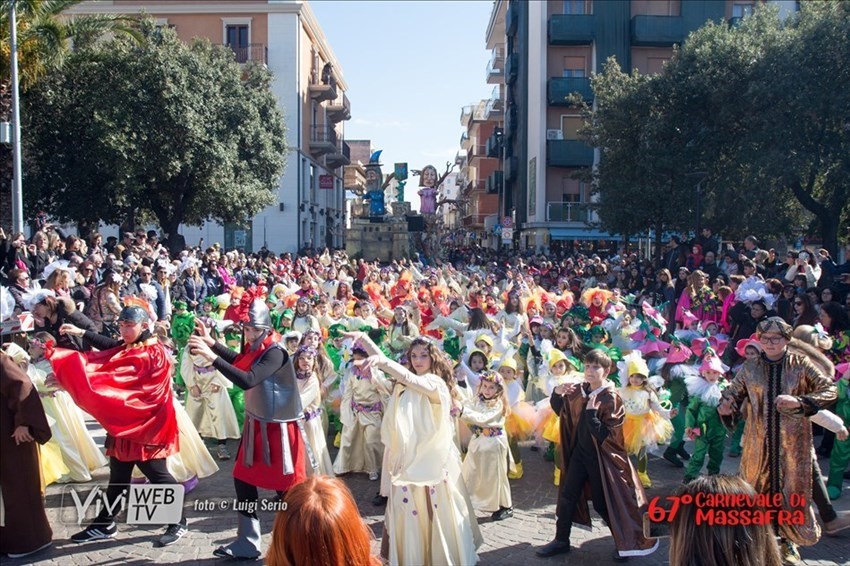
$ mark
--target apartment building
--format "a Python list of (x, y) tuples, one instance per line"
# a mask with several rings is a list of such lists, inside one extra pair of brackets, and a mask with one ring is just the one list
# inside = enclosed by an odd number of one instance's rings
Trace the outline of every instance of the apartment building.
[(308, 2), (299, 0), (200, 1), (172, 0), (102, 0), (84, 2), (68, 10), (66, 14), (136, 14), (143, 11), (160, 25), (172, 28), (183, 41), (202, 36), (232, 49), (237, 63), (259, 62), (267, 66), (275, 77), (272, 88), (285, 114), (287, 142), (290, 150), (284, 172), (279, 182), (276, 202), (242, 225), (208, 223), (201, 227), (181, 226), (181, 231), (190, 245), (204, 238), (206, 244), (218, 242), (228, 248), (237, 247), (253, 252), (264, 246), (276, 252), (293, 251), (306, 247), (343, 247), (345, 216), (343, 168), (350, 163), (350, 149), (344, 138), (344, 123), (351, 118), (351, 109), (342, 69)]
[[(514, 244), (521, 248), (602, 250), (615, 249), (619, 236), (591, 227), (596, 218), (589, 205), (592, 198), (589, 185), (577, 178), (598, 160), (598, 152), (577, 139), (582, 118), (567, 98), (576, 92), (592, 103), (591, 74), (601, 72), (605, 62), (613, 54), (624, 70), (636, 69), (642, 73), (661, 73), (665, 62), (672, 56), (673, 46), (684, 41), (688, 34), (710, 21), (734, 23), (751, 13), (760, 0), (551, 0), (544, 2), (495, 0), (486, 34), (486, 45), (495, 60), (504, 56), (504, 125), (501, 137), (499, 169), (503, 172), (499, 193), (499, 215), (514, 218)], [(786, 16), (798, 9), (796, 1), (773, 1)]]

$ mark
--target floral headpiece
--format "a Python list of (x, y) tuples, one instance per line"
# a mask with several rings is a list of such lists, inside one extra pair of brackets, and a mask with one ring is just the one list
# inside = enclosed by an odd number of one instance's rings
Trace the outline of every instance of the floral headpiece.
[(299, 357), (303, 355), (316, 357), (318, 354), (317, 350), (311, 346), (306, 345), (302, 345), (297, 349), (296, 354)]
[(486, 370), (480, 374), (480, 380), (490, 382), (500, 387), (504, 387), (504, 380), (500, 373), (490, 370)]

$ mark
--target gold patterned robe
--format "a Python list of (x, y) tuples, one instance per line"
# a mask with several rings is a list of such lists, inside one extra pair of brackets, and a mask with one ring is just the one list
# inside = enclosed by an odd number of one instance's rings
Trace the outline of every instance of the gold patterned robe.
[[(740, 475), (760, 493), (772, 493), (771, 470), (779, 470), (778, 484), (784, 496), (784, 508), (790, 511), (801, 509), (790, 507), (792, 494), (805, 500), (805, 523), (801, 525), (777, 524), (778, 536), (807, 547), (816, 544), (820, 537), (820, 528), (816, 520), (811, 500), (813, 462), (815, 458), (809, 417), (836, 399), (837, 389), (830, 378), (821, 371), (822, 364), (813, 362), (809, 357), (823, 357), (811, 349), (792, 340), (789, 350), (781, 361), (781, 377), (777, 387), (769, 380), (771, 362), (763, 358), (746, 362), (722, 396), (733, 401), (733, 415), (721, 418), (729, 430), (733, 429), (741, 417), (741, 411), (746, 403), (749, 407), (742, 443), (743, 448)], [(779, 411), (768, 400), (782, 394), (795, 396), (802, 406), (793, 412)], [(778, 414), (778, 428), (773, 430), (770, 421), (773, 414)], [(771, 446), (777, 447), (776, 457), (772, 457)]]

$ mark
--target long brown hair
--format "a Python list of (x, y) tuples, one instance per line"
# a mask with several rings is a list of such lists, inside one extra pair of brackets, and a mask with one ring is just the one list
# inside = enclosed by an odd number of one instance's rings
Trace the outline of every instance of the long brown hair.
[(452, 370), (452, 365), (441, 350), (430, 340), (426, 338), (420, 337), (413, 340), (407, 352), (406, 358), (408, 360), (405, 365), (411, 372), (416, 373), (409, 361), (411, 353), (414, 347), (423, 346), (426, 348), (431, 361), (431, 373), (439, 377), (446, 383), (454, 403), (459, 405), (460, 399), (457, 387), (457, 383)]
[(327, 564), (351, 566), (378, 566), (382, 562), (371, 554), (370, 546), (372, 534), (360, 515), (355, 500), (345, 483), (337, 479), (323, 476), (313, 476), (289, 490), (284, 499), (287, 508), (277, 513), (266, 563), (271, 566), (298, 566), (308, 564)]
[[(696, 515), (699, 508), (695, 503), (686, 505), (682, 504), (671, 526), (671, 536), (669, 558), (670, 566), (778, 566), (782, 563), (776, 541), (770, 525), (748, 525), (724, 526), (703, 524), (697, 525)], [(696, 494), (719, 494), (755, 496), (757, 492), (739, 476), (715, 475), (699, 477), (677, 490), (677, 495), (689, 494), (696, 502)]]

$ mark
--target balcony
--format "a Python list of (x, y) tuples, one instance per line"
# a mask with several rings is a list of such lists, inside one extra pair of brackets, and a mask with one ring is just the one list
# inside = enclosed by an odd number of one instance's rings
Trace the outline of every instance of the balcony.
[(484, 180), (470, 179), (462, 192), (466, 195), (470, 195), (480, 193), (484, 193), (486, 190), (486, 181)]
[(518, 157), (515, 156), (505, 159), (504, 180), (507, 181), (511, 181), (517, 179), (519, 166), (519, 162)]
[(503, 81), (504, 75), (505, 58), (504, 55), (504, 48), (500, 47), (492, 49), (492, 54), (490, 59), (488, 62), (486, 72), (486, 82), (489, 84), (499, 84)]
[(504, 108), (504, 103), (501, 97), (501, 92), (498, 84), (493, 90), (491, 96), (487, 101), (484, 112), (484, 118), (487, 120), (499, 118), (502, 116)]
[(486, 192), (489, 194), (499, 194), (502, 192), (504, 184), (504, 172), (500, 170), (496, 170), (486, 179)]
[(334, 150), (327, 155), (325, 160), (326, 166), (330, 169), (335, 169), (341, 167), (346, 166), (351, 164), (350, 155), (350, 146), (343, 140), (338, 140)]
[(468, 133), (469, 132), (463, 132), (460, 138), (460, 144), (461, 148), (465, 150), (469, 150), (470, 146), (470, 139)]
[(342, 92), (342, 95), (338, 97), (326, 107), (327, 116), (334, 123), (351, 119), (350, 104), (346, 94)]
[(466, 163), (467, 159), (467, 157), (466, 153), (462, 151), (458, 151), (455, 158), (455, 164), (459, 166), (461, 166)]
[(584, 14), (555, 14), (549, 19), (548, 26), (548, 39), (550, 45), (585, 45), (593, 42), (595, 35), (595, 16)]
[(326, 65), (322, 72), (321, 81), (318, 76), (314, 71), (312, 81), (308, 88), (309, 92), (311, 98), (319, 102), (334, 100), (338, 97), (336, 78), (331, 74), (330, 65)]
[(332, 127), (325, 125), (315, 125), (311, 127), (310, 151), (316, 158), (326, 155), (331, 154), (337, 151), (338, 143), (338, 137), (336, 132)]
[(505, 32), (507, 36), (512, 36), (516, 34), (518, 25), (518, 17), (517, 8), (518, 0), (511, 0), (506, 13), (505, 28)]
[(263, 44), (251, 44), (240, 46), (226, 44), (224, 45), (233, 51), (236, 62), (241, 64), (245, 64), (249, 62), (258, 62), (267, 65), (268, 63), (268, 48)]
[(487, 157), (496, 158), (500, 158), (503, 136), (503, 132), (501, 128), (496, 128), (491, 136), (489, 136), (486, 142), (486, 153)]
[(548, 104), (556, 106), (571, 106), (567, 98), (574, 92), (578, 92), (586, 102), (593, 100), (593, 93), (589, 78), (583, 77), (554, 77), (549, 79), (548, 84)]
[(562, 167), (584, 167), (593, 165), (594, 153), (594, 149), (581, 141), (577, 140), (547, 140), (547, 166)]
[(460, 125), (464, 127), (468, 125), (469, 120), (471, 119), (474, 107), (470, 105), (462, 107), (462, 110), (460, 118)]
[(681, 16), (633, 16), (631, 23), (632, 45), (639, 46), (669, 46), (681, 42), (685, 39), (684, 22)]
[(505, 117), (505, 131), (508, 137), (512, 136), (516, 133), (517, 125), (517, 111), (515, 105), (510, 105), (507, 110)]
[(468, 160), (471, 162), (473, 159), (487, 157), (486, 149), (486, 145), (471, 144), (468, 153)]
[(464, 227), (469, 228), (483, 228), (485, 221), (486, 217), (491, 215), (480, 213), (471, 212), (466, 214), (463, 218), (463, 223)]
[(513, 53), (507, 56), (505, 66), (505, 80), (507, 84), (513, 84), (517, 79), (519, 62), (519, 58), (517, 53)]
[(547, 202), (546, 222), (564, 222), (581, 223), (585, 224), (591, 221), (592, 211), (591, 205), (587, 203), (565, 202)]

